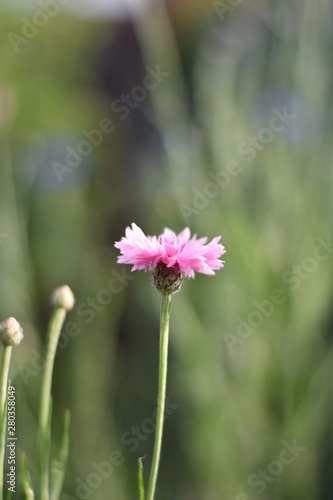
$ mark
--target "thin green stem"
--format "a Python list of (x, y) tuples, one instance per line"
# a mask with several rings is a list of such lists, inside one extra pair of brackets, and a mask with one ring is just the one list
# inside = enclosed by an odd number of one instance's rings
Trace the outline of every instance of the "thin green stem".
[(138, 478), (139, 496), (139, 500), (145, 500), (144, 484), (143, 477), (143, 467), (142, 460), (141, 456), (138, 460)]
[(65, 309), (57, 307), (54, 311), (49, 324), (47, 339), (47, 352), (45, 361), (41, 395), (39, 430), (39, 455), (40, 477), (40, 492), (41, 500), (49, 500), (49, 455), (48, 451), (50, 439), (50, 429), (51, 417), (50, 413), (51, 403), (51, 392), (53, 369), (55, 356), (58, 342), (61, 331), (66, 315)]
[(167, 375), (167, 362), (168, 350), (169, 328), (169, 320), (171, 301), (171, 295), (162, 295), (160, 318), (160, 352), (159, 375), (158, 400), (157, 414), (155, 438), (153, 457), (147, 496), (147, 500), (153, 500), (155, 492), (161, 451), (165, 406), (166, 387)]
[(10, 362), (12, 350), (12, 346), (3, 346), (2, 353), (1, 365), (0, 380), (0, 500), (4, 499), (3, 498), (3, 487), (4, 481), (3, 477), (4, 471), (4, 457), (5, 449), (6, 429), (7, 417), (6, 419), (7, 404), (6, 406), (7, 396), (8, 378)]

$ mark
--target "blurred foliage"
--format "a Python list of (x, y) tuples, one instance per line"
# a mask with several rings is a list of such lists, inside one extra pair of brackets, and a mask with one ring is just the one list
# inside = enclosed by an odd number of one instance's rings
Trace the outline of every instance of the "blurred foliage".
[[(27, 452), (27, 467), (36, 481), (36, 426), (40, 380), (38, 362), (50, 313), (49, 296), (54, 288), (66, 282), (75, 292), (77, 305), (69, 316), (79, 334), (64, 333), (56, 360), (53, 393), (55, 443), (59, 441), (63, 411), (68, 407), (72, 413), (70, 461), (64, 489), (69, 498), (118, 499), (136, 498), (137, 459), (142, 455), (146, 482), (154, 443), (152, 432), (141, 432), (153, 415), (157, 393), (159, 301), (148, 274), (135, 272), (106, 306), (101, 298), (115, 272), (131, 274), (117, 265), (113, 242), (120, 239), (126, 226), (134, 221), (148, 234), (159, 234), (165, 225), (179, 231), (188, 224), (192, 232), (212, 238), (219, 233), (227, 250), (225, 268), (214, 277), (199, 276), (184, 285), (171, 307), (171, 336), (168, 393), (173, 410), (166, 422), (157, 496), (160, 500), (332, 499), (332, 388), (333, 262), (331, 253), (322, 262), (311, 260), (320, 238), (329, 242), (332, 232), (332, 46), (332, 4), (328, 1), (254, 1), (209, 3), (198, 1), (151, 5), (144, 15), (121, 21), (81, 19), (62, 10), (14, 53), (7, 34), (22, 32), (22, 15), (31, 19), (35, 11), (12, 13), (2, 8), (0, 20), (0, 195), (1, 319), (13, 314), (24, 325), (25, 340), (14, 356), (11, 376), (17, 391), (18, 450)], [(111, 118), (116, 128), (59, 183), (51, 163), (63, 161), (67, 145), (75, 148), (84, 138), (81, 131), (96, 129), (103, 118)], [(109, 106), (142, 82), (147, 70), (158, 66), (169, 74), (123, 121)], [(269, 300), (274, 289), (280, 289), (285, 300), (241, 338), (237, 332), (263, 301)], [(265, 143), (259, 139), (252, 155), (244, 152), (251, 137), (265, 139), (275, 109), (282, 113), (284, 106), (295, 118)], [(294, 443), (307, 448), (275, 477), (271, 472), (285, 442)], [(239, 173), (213, 190), (206, 186), (233, 161), (238, 163)], [(270, 478), (261, 494), (250, 480), (264, 468)], [(113, 465), (99, 482), (96, 478), (96, 464), (107, 461)], [(78, 481), (91, 482), (93, 473), (97, 482), (84, 494), (77, 491)], [(193, 211), (184, 221), (184, 204)]]

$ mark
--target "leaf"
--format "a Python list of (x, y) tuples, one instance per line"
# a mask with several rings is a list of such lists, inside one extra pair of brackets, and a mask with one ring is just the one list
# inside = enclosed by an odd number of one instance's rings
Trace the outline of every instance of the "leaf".
[[(23, 496), (23, 500), (34, 500), (35, 497), (34, 494), (32, 482), (30, 474), (27, 470), (26, 463), (26, 456), (27, 455), (23, 454), (22, 459), (22, 466), (21, 483)], [(10, 499), (10, 496), (8, 496), (8, 500)]]
[(138, 462), (138, 480), (139, 494), (139, 498), (140, 500), (144, 500), (145, 496), (144, 489), (143, 472), (143, 468), (142, 459), (143, 458), (139, 457)]
[(59, 454), (59, 458), (53, 464), (51, 472), (52, 477), (51, 500), (59, 500), (63, 485), (66, 468), (68, 459), (69, 449), (69, 442), (70, 420), (70, 412), (66, 410), (64, 418), (64, 424), (62, 437), (60, 447)]

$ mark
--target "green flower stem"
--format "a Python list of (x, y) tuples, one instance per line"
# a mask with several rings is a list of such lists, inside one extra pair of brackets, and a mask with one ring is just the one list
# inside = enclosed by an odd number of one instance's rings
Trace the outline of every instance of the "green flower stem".
[(153, 500), (155, 492), (159, 465), (161, 450), (164, 418), (167, 374), (168, 338), (169, 340), (169, 320), (171, 301), (171, 295), (163, 295), (162, 296), (160, 318), (160, 353), (159, 376), (158, 401), (156, 427), (154, 448), (152, 465), (148, 489), (147, 498), (146, 500)]
[(8, 375), (12, 350), (12, 346), (3, 346), (2, 351), (1, 367), (0, 378), (0, 500), (4, 499), (3, 498), (3, 487), (4, 481), (3, 477), (4, 471), (4, 456), (5, 450), (6, 428), (7, 419), (6, 417), (7, 407), (6, 403), (7, 399)]
[(145, 500), (144, 484), (143, 477), (143, 467), (142, 460), (141, 456), (138, 460), (138, 478), (139, 496), (139, 500)]
[(39, 434), (39, 454), (40, 476), (40, 496), (41, 500), (49, 500), (49, 459), (48, 452), (50, 440), (50, 429), (51, 417), (50, 413), (51, 403), (51, 388), (54, 362), (57, 346), (61, 331), (66, 315), (66, 309), (59, 307), (54, 310), (49, 325), (47, 339), (47, 350), (42, 385), (40, 409)]

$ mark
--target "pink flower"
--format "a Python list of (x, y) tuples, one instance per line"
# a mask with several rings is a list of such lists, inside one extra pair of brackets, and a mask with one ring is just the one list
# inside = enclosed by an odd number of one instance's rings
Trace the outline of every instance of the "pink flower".
[(146, 236), (140, 228), (134, 223), (132, 223), (132, 229), (128, 226), (125, 231), (126, 237), (121, 238), (121, 241), (115, 243), (115, 247), (121, 251), (121, 256), (119, 256), (117, 262), (121, 264), (133, 264), (132, 271), (139, 269), (147, 270), (155, 268), (158, 264), (162, 263), (168, 268), (174, 268), (181, 273), (182, 271), (187, 278), (194, 278), (195, 272), (211, 275), (215, 274), (214, 270), (217, 270), (223, 267), (224, 262), (219, 259), (226, 251), (222, 245), (218, 243), (221, 237), (215, 237), (210, 243), (206, 244), (207, 238), (203, 238), (197, 239), (195, 234), (191, 239), (189, 228), (185, 228), (178, 236), (171, 230), (166, 228), (161, 236)]

